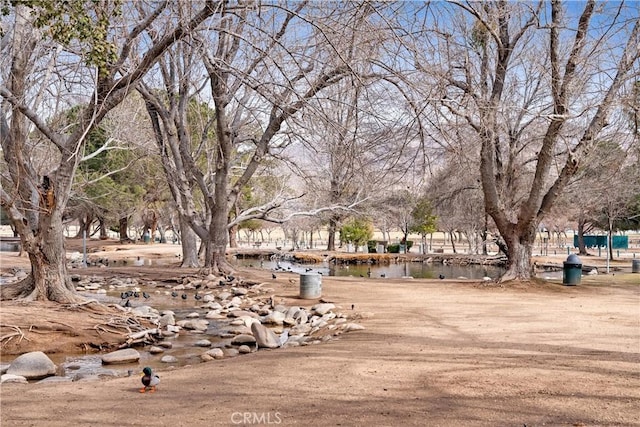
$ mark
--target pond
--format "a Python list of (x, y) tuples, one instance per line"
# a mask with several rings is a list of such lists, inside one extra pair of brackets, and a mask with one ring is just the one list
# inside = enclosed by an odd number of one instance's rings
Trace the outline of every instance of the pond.
[(381, 278), (399, 278), (406, 277), (436, 279), (441, 277), (449, 279), (461, 278), (478, 279), (485, 277), (496, 279), (505, 271), (500, 267), (485, 265), (446, 265), (438, 263), (409, 262), (394, 264), (349, 264), (335, 265), (330, 263), (308, 264), (301, 264), (290, 261), (279, 261), (239, 258), (234, 260), (234, 264), (238, 266), (260, 268), (273, 271), (285, 271), (299, 274), (307, 272), (312, 273), (319, 273), (326, 276), (343, 276)]

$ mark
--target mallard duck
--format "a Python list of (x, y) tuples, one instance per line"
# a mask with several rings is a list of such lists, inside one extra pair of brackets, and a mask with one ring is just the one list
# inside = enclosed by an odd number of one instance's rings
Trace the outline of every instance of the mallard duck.
[(156, 386), (160, 383), (160, 379), (158, 375), (153, 373), (152, 369), (149, 367), (145, 367), (142, 372), (142, 378), (141, 380), (144, 387), (140, 389), (140, 393), (145, 393), (148, 387), (151, 393), (155, 392)]

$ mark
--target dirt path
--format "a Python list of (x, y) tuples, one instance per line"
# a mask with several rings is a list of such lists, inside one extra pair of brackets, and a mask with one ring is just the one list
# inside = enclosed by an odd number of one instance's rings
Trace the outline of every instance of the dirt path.
[[(640, 294), (638, 285), (603, 286), (593, 282), (576, 287), (551, 286), (504, 288), (468, 282), (334, 278), (323, 278), (323, 296), (364, 315), (366, 330), (342, 335), (340, 339), (326, 344), (268, 351), (161, 372), (162, 383), (155, 394), (138, 394), (139, 377), (119, 378), (99, 382), (19, 385), (5, 383), (0, 389), (2, 426), (102, 426), (156, 425), (171, 426), (253, 425), (333, 425), (362, 426), (437, 425), (441, 426), (552, 425), (639, 425), (640, 401)], [(278, 296), (296, 303), (297, 290), (279, 278), (275, 285)], [(264, 271), (252, 273), (269, 282), (270, 278)]]

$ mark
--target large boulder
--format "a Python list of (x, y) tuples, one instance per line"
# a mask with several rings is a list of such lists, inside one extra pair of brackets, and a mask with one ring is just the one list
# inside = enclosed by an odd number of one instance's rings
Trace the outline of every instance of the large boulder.
[(140, 354), (137, 350), (130, 348), (119, 350), (109, 353), (102, 355), (102, 364), (108, 364), (129, 363), (137, 361), (140, 359)]
[(278, 336), (272, 331), (263, 325), (259, 323), (253, 323), (251, 327), (252, 332), (257, 344), (259, 348), (278, 348), (280, 344)]
[(7, 371), (7, 374), (21, 376), (27, 379), (41, 379), (55, 374), (56, 370), (55, 364), (42, 352), (38, 351), (23, 354), (15, 359), (10, 365)]

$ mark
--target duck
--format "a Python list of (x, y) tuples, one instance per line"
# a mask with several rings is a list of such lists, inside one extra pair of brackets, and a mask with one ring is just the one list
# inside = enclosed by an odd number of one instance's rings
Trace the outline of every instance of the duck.
[(151, 393), (155, 392), (156, 386), (160, 383), (160, 379), (158, 375), (153, 373), (152, 369), (149, 367), (145, 367), (142, 372), (142, 378), (141, 380), (144, 387), (140, 389), (140, 393), (145, 393), (149, 388)]

